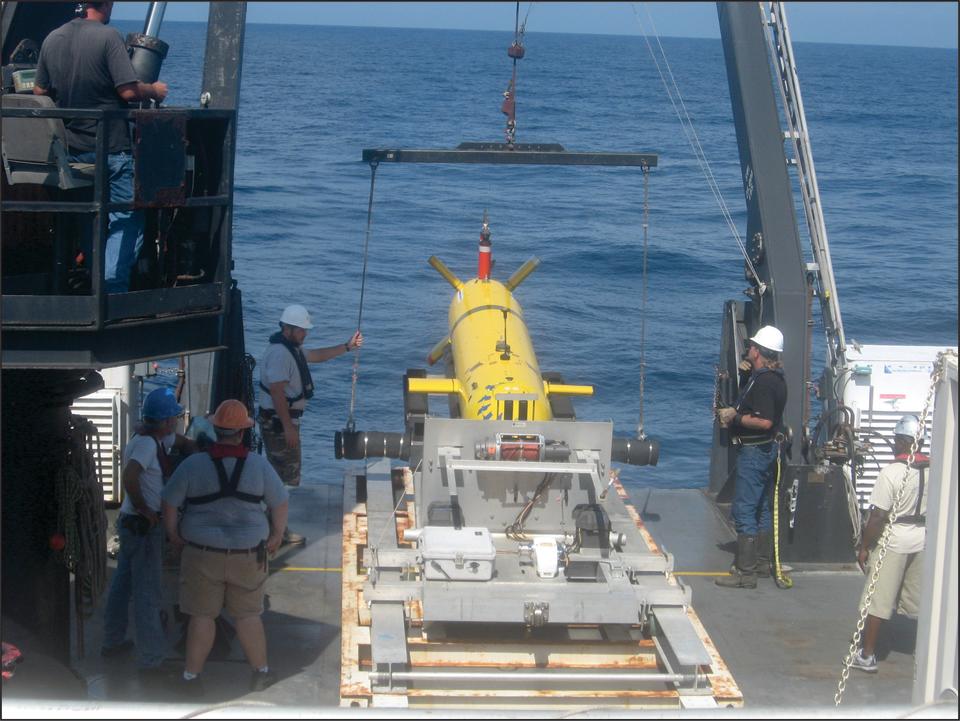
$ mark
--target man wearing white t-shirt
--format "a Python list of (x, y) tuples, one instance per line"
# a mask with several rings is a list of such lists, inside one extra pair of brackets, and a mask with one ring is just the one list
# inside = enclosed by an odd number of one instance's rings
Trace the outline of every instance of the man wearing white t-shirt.
[(117, 568), (113, 575), (105, 609), (104, 635), (101, 653), (106, 658), (119, 656), (134, 646), (126, 637), (129, 604), (132, 596), (134, 609), (135, 643), (138, 654), (138, 670), (145, 678), (162, 673), (161, 666), (167, 654), (167, 645), (160, 616), (162, 559), (162, 528), (160, 524), (161, 493), (165, 480), (173, 470), (168, 453), (176, 448), (184, 455), (197, 450), (194, 442), (175, 432), (176, 423), (183, 411), (169, 387), (153, 390), (146, 398), (142, 408), (143, 424), (127, 443), (124, 451), (122, 477), (124, 496), (117, 522), (120, 545)]
[[(313, 326), (310, 314), (304, 306), (295, 304), (286, 307), (279, 318), (280, 330), (271, 336), (260, 365), (260, 407), (258, 418), (267, 457), (285, 485), (299, 487), (301, 466), (300, 421), (308, 401), (313, 397), (314, 387), (308, 364), (325, 362), (360, 347), (364, 338), (358, 329), (347, 342), (323, 348), (304, 349), (303, 345), (308, 332)], [(305, 543), (305, 537), (285, 529), (282, 543), (298, 545)]]
[[(891, 515), (896, 511), (896, 520), (891, 526), (884, 558), (868, 611), (861, 649), (854, 655), (851, 666), (872, 674), (878, 670), (875, 652), (876, 642), (884, 621), (889, 620), (895, 610), (912, 618), (917, 616), (923, 561), (929, 458), (919, 452), (924, 439), (920, 438), (912, 464), (908, 467), (912, 446), (920, 423), (915, 415), (904, 415), (895, 426), (895, 461), (882, 469), (872, 492), (870, 514), (863, 532), (857, 561), (868, 578), (860, 601), (863, 605), (879, 554), (877, 544)], [(903, 492), (898, 504), (896, 499), (902, 486)]]

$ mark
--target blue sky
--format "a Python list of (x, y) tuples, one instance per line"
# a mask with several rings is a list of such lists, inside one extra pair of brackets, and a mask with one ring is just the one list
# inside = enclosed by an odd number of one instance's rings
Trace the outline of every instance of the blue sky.
[[(786, 14), (794, 41), (957, 48), (958, 4), (953, 2), (788, 2)], [(273, 23), (498, 30), (512, 30), (516, 4), (508, 2), (249, 2), (247, 19), (252, 23)], [(529, 32), (568, 32), (610, 34), (634, 34), (640, 31), (634, 7), (650, 33), (648, 11), (659, 34), (665, 36), (719, 38), (715, 3), (695, 3), (538, 2), (533, 4), (527, 27)], [(207, 15), (207, 3), (171, 1), (166, 12), (167, 20), (204, 21)], [(113, 14), (116, 19), (142, 19), (145, 15), (147, 2), (118, 2)], [(522, 2), (521, 17), (526, 14), (530, 3)]]

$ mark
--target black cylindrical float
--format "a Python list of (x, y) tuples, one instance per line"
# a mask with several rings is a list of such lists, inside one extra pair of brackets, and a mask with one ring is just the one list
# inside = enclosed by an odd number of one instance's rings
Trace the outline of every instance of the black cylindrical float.
[(359, 459), (383, 457), (405, 460), (409, 460), (410, 454), (410, 439), (402, 433), (353, 431), (344, 430), (335, 432), (335, 455), (337, 459), (359, 460)]
[(614, 437), (612, 446), (611, 459), (615, 462), (637, 465), (649, 465), (654, 466), (658, 463), (659, 449), (659, 442), (653, 439), (624, 438)]

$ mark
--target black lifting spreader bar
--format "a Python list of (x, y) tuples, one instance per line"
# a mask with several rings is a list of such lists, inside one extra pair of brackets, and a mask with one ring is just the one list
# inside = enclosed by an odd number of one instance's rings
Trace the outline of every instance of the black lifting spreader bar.
[[(384, 457), (405, 460), (409, 460), (411, 449), (411, 438), (405, 433), (343, 430), (335, 432), (335, 458), (340, 459), (357, 460)], [(611, 461), (640, 466), (657, 465), (659, 456), (659, 442), (654, 439), (637, 439), (614, 437), (612, 441)]]
[(632, 153), (568, 152), (560, 144), (515, 144), (511, 150), (504, 143), (463, 143), (453, 150), (432, 149), (363, 149), (362, 158), (363, 162), (432, 163), (459, 163), (513, 165), (580, 165), (653, 168), (657, 166), (658, 156), (654, 154)]

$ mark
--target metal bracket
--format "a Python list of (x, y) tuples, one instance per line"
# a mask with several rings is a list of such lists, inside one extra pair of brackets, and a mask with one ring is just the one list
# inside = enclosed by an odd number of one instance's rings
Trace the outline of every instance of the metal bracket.
[(524, 619), (526, 624), (530, 627), (537, 628), (545, 626), (549, 621), (549, 604), (545, 602), (528, 601), (524, 603)]

